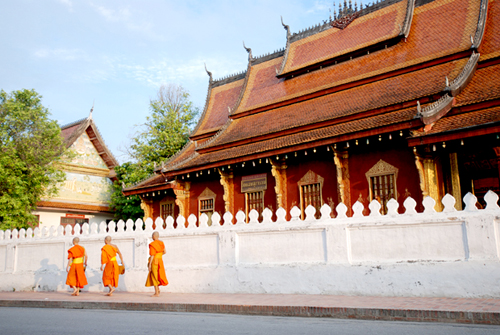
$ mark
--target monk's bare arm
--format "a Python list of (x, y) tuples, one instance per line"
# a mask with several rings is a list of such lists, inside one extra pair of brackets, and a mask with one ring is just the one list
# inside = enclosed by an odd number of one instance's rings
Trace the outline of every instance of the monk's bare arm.
[(84, 256), (84, 265), (87, 266), (87, 264), (88, 256), (86, 251), (85, 249)]
[(71, 258), (68, 260), (67, 271), (68, 272), (69, 272), (71, 265), (73, 261), (73, 258)]
[(150, 256), (149, 259), (148, 266), (148, 270), (151, 271), (152, 267), (152, 262), (154, 258), (154, 256)]
[(117, 249), (117, 253), (120, 257), (122, 265), (125, 265), (123, 256), (122, 255), (120, 251), (116, 245), (113, 246)]

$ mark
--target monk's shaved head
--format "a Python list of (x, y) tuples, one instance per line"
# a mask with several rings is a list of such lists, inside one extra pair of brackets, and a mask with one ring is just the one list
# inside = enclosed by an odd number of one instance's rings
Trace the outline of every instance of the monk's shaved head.
[(152, 235), (153, 240), (155, 240), (159, 238), (159, 232), (155, 231), (154, 231)]
[(104, 241), (106, 242), (104, 243), (108, 243), (111, 242), (111, 236), (107, 235), (109, 236), (106, 236)]
[(80, 239), (78, 237), (74, 237), (76, 238), (73, 238), (73, 244), (76, 245), (80, 242)]

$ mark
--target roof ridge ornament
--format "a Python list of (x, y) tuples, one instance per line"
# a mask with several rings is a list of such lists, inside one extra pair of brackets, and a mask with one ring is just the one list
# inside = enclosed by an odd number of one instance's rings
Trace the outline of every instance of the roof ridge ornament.
[(283, 20), (283, 17), (281, 16), (280, 15), (281, 19), (281, 23), (284, 28), (287, 32), (287, 35), (290, 35), (290, 29), (289, 25), (286, 25)]
[(434, 102), (429, 104), (425, 108), (421, 109), (420, 116), (424, 124), (428, 125), (436, 121), (449, 112), (452, 108), (454, 104), (455, 98), (446, 93), (438, 100)]
[[(349, 0), (349, 4), (344, 0), (344, 4), (342, 8), (342, 2), (339, 2), (339, 12), (337, 16), (334, 8), (334, 21), (330, 22), (331, 26), (342, 30), (344, 29), (358, 17), (359, 17), (360, 13), (357, 9), (357, 2), (355, 2), (355, 9), (353, 9), (352, 4), (352, 0)], [(335, 6), (335, 1), (332, 5)]]
[(210, 79), (209, 80), (211, 83), (213, 80), (212, 74), (211, 72), (207, 70), (206, 63), (204, 63), (205, 69), (205, 70), (207, 73)]
[(486, 23), (486, 18), (488, 10), (488, 0), (481, 0), (478, 21), (476, 31), (473, 38), (472, 34), (471, 37), (471, 48), (474, 49), (478, 49), (481, 44), (484, 35)]
[(88, 120), (92, 120), (92, 115), (94, 108), (95, 103), (95, 99), (94, 99), (92, 107), (89, 114)]
[(251, 48), (247, 48), (245, 45), (245, 43), (243, 40), (243, 46), (248, 53), (249, 55), (249, 61), (253, 60), (252, 52)]
[(402, 26), (400, 23), (400, 35), (407, 39), (409, 35), (412, 21), (414, 13), (415, 4), (415, 0), (407, 0), (407, 4), (406, 15)]
[(445, 88), (445, 92), (449, 92), (453, 97), (458, 95), (468, 84), (471, 80), (478, 66), (478, 62), (480, 57), (480, 53), (475, 53), (473, 50), (471, 56), (462, 70), (454, 80)]

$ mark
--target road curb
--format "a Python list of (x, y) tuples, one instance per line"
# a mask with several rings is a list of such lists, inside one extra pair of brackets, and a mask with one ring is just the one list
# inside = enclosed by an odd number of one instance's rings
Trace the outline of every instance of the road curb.
[(335, 307), (293, 306), (276, 306), (213, 304), (165, 303), (115, 302), (39, 300), (0, 300), (0, 307), (58, 308), (79, 309), (100, 309), (142, 311), (186, 312), (195, 313), (215, 313), (249, 315), (274, 316), (315, 317), (325, 317), (345, 319), (379, 320), (396, 321), (427, 322), (463, 323), (470, 324), (483, 324), (500, 325), (500, 313), (495, 312), (424, 310), (397, 309), (383, 308), (357, 308)]

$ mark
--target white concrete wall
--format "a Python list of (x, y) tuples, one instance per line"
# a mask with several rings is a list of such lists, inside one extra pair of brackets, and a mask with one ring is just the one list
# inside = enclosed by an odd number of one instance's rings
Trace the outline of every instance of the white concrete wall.
[[(456, 211), (453, 206), (455, 199), (448, 195), (443, 199), (444, 211), (438, 214), (434, 210), (435, 201), (430, 198), (424, 199), (424, 213), (416, 213), (414, 200), (410, 198), (405, 201), (405, 214), (397, 214), (397, 202), (393, 201), (389, 204), (388, 215), (379, 215), (380, 203), (372, 202), (369, 207), (372, 214), (363, 217), (363, 206), (359, 203), (353, 205), (353, 218), (345, 217), (346, 207), (342, 204), (336, 207), (336, 219), (330, 217), (331, 209), (325, 204), (321, 210), (321, 219), (314, 219), (314, 208), (307, 207), (305, 221), (300, 220), (300, 210), (296, 207), (291, 210), (292, 219), (286, 222), (284, 209), (277, 210), (277, 221), (270, 221), (271, 213), (268, 209), (263, 214), (263, 222), (257, 222), (257, 212), (250, 212), (250, 223), (246, 225), (244, 212), (237, 212), (235, 225), (229, 223), (234, 216), (227, 212), (222, 220), (217, 213), (212, 217), (213, 225), (209, 227), (205, 214), (200, 219), (200, 224), (197, 228), (194, 214), (188, 218), (189, 228), (173, 229), (173, 218), (168, 218), (164, 229), (162, 219), (157, 220), (158, 231), (167, 248), (164, 258), (170, 283), (164, 290), (170, 292), (225, 293), (277, 293), (406, 296), (487, 297), (500, 297), (500, 211), (497, 194), (490, 192), (484, 197), (488, 207), (479, 211), (476, 207), (476, 198), (469, 193), (464, 199), (466, 206), (465, 211)], [(0, 290), (67, 290), (65, 269), (67, 253), (73, 237), (60, 226), (24, 231), (0, 231)], [(151, 291), (144, 287), (147, 273), (148, 244), (151, 240), (153, 222), (147, 219), (144, 231), (142, 220), (117, 223), (117, 231), (110, 234), (123, 253), (127, 271), (120, 279), (119, 290)], [(100, 249), (106, 234), (106, 223), (94, 224), (83, 226), (83, 232), (77, 232), (89, 255), (88, 285), (84, 290), (103, 291), (100, 270)], [(177, 220), (180, 228), (186, 220), (180, 216)], [(114, 232), (116, 225), (113, 221), (108, 227)]]

